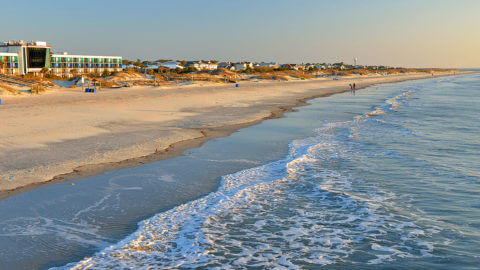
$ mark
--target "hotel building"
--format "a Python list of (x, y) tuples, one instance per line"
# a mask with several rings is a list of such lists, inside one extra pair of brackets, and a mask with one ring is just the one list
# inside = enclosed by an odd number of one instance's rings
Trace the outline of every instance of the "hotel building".
[(71, 75), (87, 73), (102, 73), (105, 71), (113, 72), (122, 70), (122, 57), (118, 56), (103, 56), (81, 55), (70, 55), (66, 53), (51, 53), (51, 46), (48, 46), (46, 42), (38, 41), (34, 42), (14, 41), (9, 41), (0, 46), (0, 73), (18, 75), (33, 74), (37, 75), (43, 71), (47, 70), (58, 76), (70, 77)]

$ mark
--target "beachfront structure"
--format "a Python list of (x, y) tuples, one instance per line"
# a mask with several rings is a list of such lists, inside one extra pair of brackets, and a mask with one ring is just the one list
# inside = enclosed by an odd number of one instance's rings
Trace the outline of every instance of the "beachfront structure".
[(218, 67), (218, 65), (212, 62), (196, 61), (188, 61), (185, 66), (186, 67), (192, 67), (201, 70), (216, 70)]
[(73, 74), (98, 73), (100, 74), (106, 71), (113, 72), (122, 71), (122, 57), (116, 56), (104, 56), (82, 55), (71, 55), (65, 53), (61, 54), (51, 54), (51, 65), (50, 69), (55, 75), (68, 77)]
[(51, 52), (51, 46), (48, 46), (46, 42), (40, 41), (31, 42), (19, 41), (9, 41), (0, 46), (0, 72), (8, 74), (16, 74), (18, 75), (33, 74), (37, 75), (49, 71), (56, 75), (61, 76), (70, 77), (71, 75), (87, 73), (102, 73), (105, 71), (113, 72), (122, 70), (122, 57), (118, 56), (104, 56), (82, 55), (70, 55), (66, 53), (59, 54)]
[(18, 73), (18, 68), (19, 64), (18, 59), (18, 54), (16, 53), (0, 52), (0, 73), (5, 74), (11, 74), (13, 75)]

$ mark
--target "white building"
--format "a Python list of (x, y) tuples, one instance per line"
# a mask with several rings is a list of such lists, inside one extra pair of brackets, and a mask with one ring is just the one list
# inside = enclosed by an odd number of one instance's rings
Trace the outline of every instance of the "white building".
[(234, 70), (242, 71), (246, 69), (247, 68), (247, 64), (243, 63), (236, 63), (232, 66), (236, 69)]
[(171, 69), (175, 69), (178, 68), (183, 69), (183, 67), (179, 62), (175, 61), (169, 61), (167, 62), (159, 63), (160, 66)]
[(265, 67), (274, 68), (278, 68), (279, 66), (279, 64), (275, 62), (262, 62), (257, 65), (260, 67)]
[(42, 41), (33, 41), (29, 42), (21, 41), (9, 41), (0, 46), (0, 58), (6, 67), (0, 69), (0, 71), (12, 74), (17, 74), (22, 75), (30, 73), (37, 74), (47, 71), (51, 71), (56, 75), (69, 77), (73, 73), (91, 73), (96, 72), (101, 73), (105, 71), (121, 71), (122, 61), (122, 57), (118, 56), (102, 56), (80, 55), (70, 55), (66, 53), (59, 54), (57, 53), (51, 53), (51, 46), (48, 46), (46, 42)]

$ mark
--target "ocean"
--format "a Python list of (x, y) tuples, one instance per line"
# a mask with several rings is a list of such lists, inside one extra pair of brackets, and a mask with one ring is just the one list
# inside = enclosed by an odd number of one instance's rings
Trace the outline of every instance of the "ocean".
[(186, 151), (185, 156), (79, 180), (46, 186), (8, 198), (0, 202), (0, 264), (21, 269), (41, 268), (66, 269), (155, 269), (159, 268), (286, 269), (478, 269), (480, 260), (480, 74), (471, 74), (373, 86), (354, 93), (345, 93), (317, 99), (280, 119), (273, 119), (241, 130), (226, 138), (215, 139), (198, 148)]

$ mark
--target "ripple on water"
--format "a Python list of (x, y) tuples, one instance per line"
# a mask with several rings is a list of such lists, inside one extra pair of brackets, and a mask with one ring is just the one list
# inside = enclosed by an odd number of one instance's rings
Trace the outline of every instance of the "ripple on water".
[(153, 266), (161, 268), (190, 267), (226, 267), (299, 268), (306, 266), (337, 264), (350, 260), (371, 264), (378, 264), (402, 258), (432, 256), (433, 245), (429, 240), (432, 235), (437, 234), (439, 230), (423, 227), (415, 223), (416, 217), (396, 210), (399, 206), (394, 203), (395, 194), (381, 190), (378, 186), (355, 178), (341, 168), (336, 168), (335, 164), (352, 158), (361, 159), (364, 154), (356, 148), (356, 143), (348, 140), (361, 135), (361, 129), (370, 117), (376, 116), (380, 110), (384, 113), (398, 110), (415, 91), (411, 89), (385, 102), (383, 106), (376, 108), (372, 112), (356, 117), (354, 121), (331, 123), (318, 130), (317, 136), (302, 140), (296, 140), (291, 143), (289, 155), (284, 159), (224, 176), (219, 190), (201, 198), (156, 215), (140, 223), (137, 231), (125, 240), (79, 262), (66, 265), (75, 269), (92, 267), (109, 268), (125, 267), (132, 268)]

